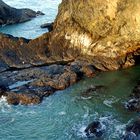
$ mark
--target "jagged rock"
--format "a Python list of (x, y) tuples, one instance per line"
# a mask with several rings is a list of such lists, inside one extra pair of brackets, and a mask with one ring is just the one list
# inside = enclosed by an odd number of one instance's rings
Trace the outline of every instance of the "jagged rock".
[(74, 1), (76, 0), (63, 0), (59, 7), (58, 14), (53, 26), (53, 30), (51, 33), (49, 41), (49, 49), (53, 55), (59, 58), (77, 58), (81, 57), (86, 59), (93, 65), (97, 68), (103, 70), (114, 70), (131, 66), (135, 64), (139, 60), (140, 56), (140, 27), (139, 29), (140, 21), (139, 15), (140, 11), (140, 1), (122, 0), (108, 0), (103, 1), (99, 0), (98, 1), (94, 0), (80, 1), (81, 0)]
[(24, 105), (33, 104), (39, 104), (41, 101), (42, 100), (39, 96), (31, 94), (23, 93), (7, 93), (7, 102), (10, 104), (16, 105), (20, 104)]
[(7, 91), (7, 87), (4, 86), (4, 91), (3, 89), (3, 85), (1, 88), (0, 97), (2, 96), (6, 96), (9, 104), (13, 104), (16, 105), (20, 103), (21, 104), (26, 104), (24, 105), (31, 104), (35, 104), (40, 103), (43, 99), (43, 98), (48, 96), (52, 94), (56, 91), (59, 90), (63, 90), (77, 82), (78, 77), (76, 73), (70, 69), (70, 67), (66, 65), (60, 65), (52, 64), (54, 65), (38, 67), (34, 67), (26, 69), (19, 70), (13, 71), (6, 71), (2, 73), (0, 73), (0, 77), (2, 84), (4, 80), (4, 82), (9, 86), (9, 88)]
[(0, 25), (7, 24), (11, 24), (24, 22), (30, 20), (38, 15), (44, 15), (42, 12), (38, 11), (36, 12), (30, 9), (18, 9), (11, 7), (3, 2), (4, 1), (0, 0)]
[(44, 24), (43, 24), (39, 27), (43, 28), (47, 28), (49, 31), (50, 33), (53, 29), (53, 23), (46, 23)]
[(58, 74), (50, 78), (43, 78), (43, 77), (38, 80), (34, 82), (33, 81), (33, 85), (40, 86), (49, 86), (56, 90), (63, 90), (70, 86), (70, 85), (74, 85), (72, 84), (76, 83), (77, 79), (77, 76), (75, 72), (71, 71), (65, 71), (64, 73), (60, 74)]

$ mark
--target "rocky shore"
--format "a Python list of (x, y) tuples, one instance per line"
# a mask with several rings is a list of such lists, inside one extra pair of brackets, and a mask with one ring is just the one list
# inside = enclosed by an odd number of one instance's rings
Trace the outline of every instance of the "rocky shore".
[(0, 25), (12, 24), (16, 23), (20, 23), (28, 21), (32, 19), (33, 18), (34, 18), (39, 15), (45, 15), (40, 11), (38, 11), (36, 12), (30, 9), (25, 8), (23, 9), (18, 9), (11, 7), (5, 3), (1, 0), (0, 1)]
[[(48, 96), (59, 90), (63, 90), (72, 85), (84, 77), (94, 77), (100, 71), (116, 70), (129, 67), (134, 65), (140, 63), (140, 20), (139, 16), (140, 10), (139, 11), (140, 1), (122, 1), (116, 0), (110, 1), (100, 1), (90, 0), (86, 1), (63, 0), (59, 8), (58, 14), (54, 23), (45, 24), (40, 27), (49, 29), (49, 33), (46, 33), (39, 37), (33, 40), (15, 37), (5, 34), (0, 33), (0, 97), (5, 96), (9, 104), (17, 105), (20, 104), (24, 105), (33, 104), (38, 104), (42, 102), (43, 98)], [(27, 21), (43, 13), (40, 12), (35, 12), (29, 9), (16, 9), (7, 5), (2, 1), (0, 1), (0, 25), (18, 23)], [(129, 111), (133, 111), (140, 112), (140, 81), (132, 92), (125, 106)], [(127, 127), (124, 139), (125, 140), (139, 139), (140, 135), (140, 122), (139, 120)], [(101, 126), (101, 122), (94, 121), (85, 130), (87, 137), (90, 137), (90, 133), (98, 137), (102, 136), (105, 133)], [(86, 91), (82, 94), (87, 94), (88, 92), (96, 90), (94, 87)]]

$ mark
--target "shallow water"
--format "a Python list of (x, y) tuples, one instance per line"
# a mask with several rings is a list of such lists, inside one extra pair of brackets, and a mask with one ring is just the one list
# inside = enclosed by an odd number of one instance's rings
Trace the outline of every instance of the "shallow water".
[[(46, 98), (41, 104), (37, 105), (24, 106), (20, 105), (18, 106), (14, 106), (8, 105), (5, 98), (3, 96), (0, 100), (0, 140), (65, 140), (85, 140), (87, 139), (84, 133), (85, 127), (95, 119), (98, 119), (104, 124), (106, 131), (105, 135), (99, 140), (119, 140), (125, 128), (126, 124), (136, 118), (139, 114), (135, 113), (131, 113), (126, 111), (123, 106), (128, 96), (131, 92), (137, 81), (140, 76), (140, 65), (129, 69), (113, 72), (105, 72), (98, 75), (94, 78), (84, 79), (79, 82), (73, 86), (63, 91), (56, 92), (55, 94)], [(57, 12), (57, 7), (61, 0), (13, 0), (3, 0), (12, 6), (19, 8), (27, 7), (36, 10), (42, 11), (47, 15), (38, 17), (28, 22), (20, 24), (12, 25), (7, 26), (0, 28), (0, 32), (8, 33), (16, 36), (20, 36), (30, 38), (34, 38), (38, 36), (47, 31), (46, 29), (41, 29), (40, 26), (42, 23), (53, 21)], [(83, 93), (90, 87), (96, 86), (101, 85), (105, 87), (94, 92), (87, 94)], [(18, 81), (20, 82), (13, 85), (11, 85), (13, 89), (18, 86), (25, 84), (30, 81)]]
[(9, 25), (1, 27), (0, 28), (0, 32), (7, 33), (15, 36), (19, 36), (27, 38), (35, 38), (48, 31), (47, 29), (41, 29), (40, 26), (41, 25), (48, 22), (53, 22), (57, 14), (58, 6), (58, 4), (62, 1), (60, 0), (2, 0), (11, 6), (17, 8), (28, 8), (32, 9), (36, 11), (41, 11), (46, 14), (43, 16), (38, 16), (38, 17), (33, 19), (30, 21), (23, 23), (13, 25)]
[[(123, 105), (126, 100), (126, 97), (130, 94), (132, 89), (140, 76), (139, 70), (140, 66), (137, 66), (132, 68), (125, 70), (114, 72), (108, 72), (102, 73), (98, 75), (94, 78), (84, 79), (79, 82), (73, 86), (63, 91), (56, 92), (55, 94), (46, 98), (42, 103), (38, 105), (22, 106), (23, 105), (15, 106), (9, 106), (6, 101), (5, 98), (1, 98), (0, 103), (0, 140), (16, 140), (18, 139), (23, 140), (71, 140), (85, 140), (86, 138), (84, 132), (85, 127), (95, 119), (100, 119), (105, 126), (106, 131), (105, 135), (100, 140), (119, 140), (124, 130), (127, 123), (135, 118), (140, 114), (127, 112), (124, 108)], [(96, 85), (101, 85), (106, 87), (98, 90), (87, 95), (83, 94), (85, 90)]]

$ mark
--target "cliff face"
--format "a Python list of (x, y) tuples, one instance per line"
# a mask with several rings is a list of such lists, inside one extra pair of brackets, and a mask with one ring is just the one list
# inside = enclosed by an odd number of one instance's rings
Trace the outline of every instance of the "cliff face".
[(140, 4), (140, 0), (103, 0), (105, 1), (99, 0), (63, 0), (59, 7), (59, 11), (56, 20), (55, 20), (49, 43), (49, 47), (53, 55), (60, 57), (67, 58), (75, 58), (80, 57), (85, 58), (89, 61), (96, 67), (102, 70), (114, 70), (131, 66), (135, 64), (135, 59), (139, 57), (140, 53), (140, 8), (139, 10)]
[(47, 59), (47, 45), (48, 39), (47, 41), (47, 36), (49, 35), (45, 34), (42, 36), (33, 40), (30, 40), (22, 38), (17, 38), (10, 35), (8, 35), (0, 34), (0, 71), (2, 71), (12, 67), (13, 68), (24, 68), (32, 66), (41, 65), (48, 62), (52, 62)]

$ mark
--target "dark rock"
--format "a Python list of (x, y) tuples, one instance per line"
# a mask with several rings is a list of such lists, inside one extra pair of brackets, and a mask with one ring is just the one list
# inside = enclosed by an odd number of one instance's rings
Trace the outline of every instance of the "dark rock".
[(95, 121), (90, 124), (88, 126), (85, 130), (85, 132), (88, 138), (89, 137), (94, 137), (92, 136), (100, 137), (104, 134), (104, 130), (102, 128), (102, 123), (101, 125), (100, 121)]
[(30, 9), (24, 8), (26, 9), (18, 9), (11, 7), (3, 2), (4, 1), (0, 0), (0, 25), (7, 24), (11, 24), (24, 22), (30, 20), (38, 15), (43, 15), (43, 13), (39, 11), (37, 12), (34, 11)]
[(39, 15), (45, 15), (43, 12), (39, 11), (37, 11), (36, 13), (37, 17)]
[(43, 28), (47, 28), (49, 31), (50, 33), (53, 29), (53, 23), (46, 23), (44, 24), (43, 24), (39, 27)]
[(3, 84), (1, 84), (0, 87), (0, 98), (3, 96), (7, 96), (7, 93), (5, 93), (9, 90), (7, 86)]
[(90, 97), (90, 98), (94, 95), (96, 95), (92, 93), (97, 93), (99, 90), (101, 94), (101, 90), (105, 90), (107, 88), (105, 86), (101, 85), (97, 85), (95, 86), (91, 86), (85, 90), (85, 91), (81, 93), (82, 97), (86, 98)]
[(139, 140), (140, 136), (140, 117), (139, 119), (128, 126), (127, 125), (126, 132), (126, 133), (124, 137), (124, 140)]
[(140, 112), (140, 82), (138, 82), (137, 86), (134, 88), (132, 93), (129, 98), (130, 98), (125, 105), (126, 108), (131, 111), (135, 111)]
[(123, 140), (138, 140), (136, 134), (132, 132), (127, 132), (126, 135), (125, 135)]

